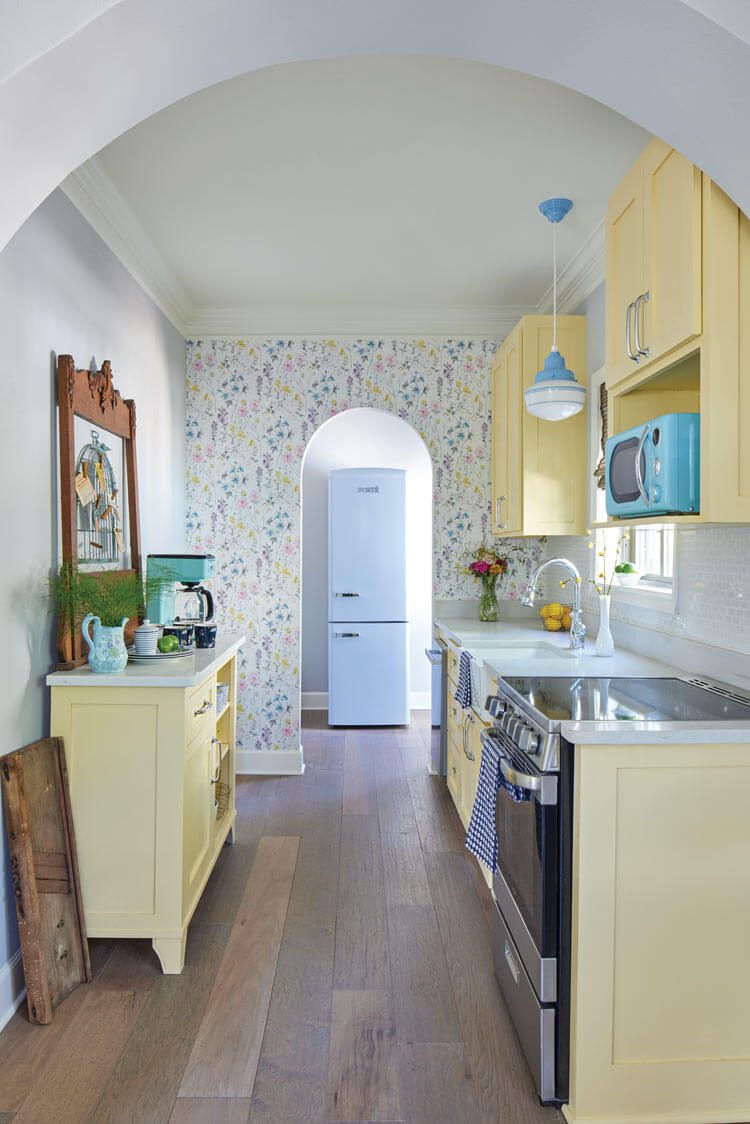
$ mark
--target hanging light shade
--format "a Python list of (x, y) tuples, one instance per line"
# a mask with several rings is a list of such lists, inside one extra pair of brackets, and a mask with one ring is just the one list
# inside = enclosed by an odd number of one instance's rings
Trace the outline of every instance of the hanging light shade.
[(567, 369), (564, 358), (558, 350), (556, 337), (557, 317), (557, 225), (568, 213), (573, 205), (571, 200), (564, 198), (552, 198), (539, 203), (539, 210), (553, 226), (553, 337), (551, 350), (544, 363), (543, 369), (536, 375), (534, 382), (524, 393), (527, 410), (532, 414), (545, 420), (563, 420), (581, 411), (585, 401), (585, 388), (577, 381), (573, 372)]

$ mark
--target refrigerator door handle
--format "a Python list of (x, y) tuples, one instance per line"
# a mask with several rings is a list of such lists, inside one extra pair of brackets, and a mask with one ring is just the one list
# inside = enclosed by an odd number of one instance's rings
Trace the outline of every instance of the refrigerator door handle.
[(361, 634), (358, 632), (334, 632), (334, 638), (358, 638)]
[(360, 596), (359, 593), (351, 592), (344, 592), (340, 593), (334, 593), (333, 596), (337, 598), (357, 598)]

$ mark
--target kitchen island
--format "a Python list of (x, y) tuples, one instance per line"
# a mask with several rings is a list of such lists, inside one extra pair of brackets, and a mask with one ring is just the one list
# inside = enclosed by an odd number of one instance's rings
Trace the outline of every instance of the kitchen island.
[(166, 974), (182, 972), (188, 925), (224, 842), (232, 838), (235, 820), (236, 657), (245, 637), (221, 638), (215, 647), (153, 665), (128, 664), (122, 674), (94, 674), (88, 666), (47, 676), (52, 695), (51, 734), (64, 738), (87, 933), (89, 937), (149, 937)]
[[(573, 763), (570, 922), (569, 1092), (562, 1111), (571, 1124), (657, 1124), (724, 1124), (750, 1121), (750, 972), (747, 955), (750, 909), (747, 872), (750, 864), (750, 721), (628, 721), (563, 719), (558, 727)], [(604, 693), (610, 678), (691, 678), (684, 671), (620, 651), (611, 659), (566, 654), (567, 637), (542, 633), (535, 621), (488, 625), (447, 619), (439, 623), (445, 639), (457, 651), (463, 645), (487, 662), (488, 674), (515, 679), (599, 677)]]

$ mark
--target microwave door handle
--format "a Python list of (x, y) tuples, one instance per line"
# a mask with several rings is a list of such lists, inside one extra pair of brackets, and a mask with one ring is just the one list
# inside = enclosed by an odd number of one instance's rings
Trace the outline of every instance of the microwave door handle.
[(640, 361), (637, 353), (633, 352), (631, 345), (631, 317), (635, 302), (631, 302), (627, 307), (626, 317), (625, 334), (626, 351), (629, 358), (636, 362)]
[(636, 451), (635, 462), (635, 468), (636, 482), (641, 499), (646, 507), (650, 506), (650, 501), (641, 470), (641, 458), (645, 444), (650, 432), (650, 426), (646, 425), (641, 434)]

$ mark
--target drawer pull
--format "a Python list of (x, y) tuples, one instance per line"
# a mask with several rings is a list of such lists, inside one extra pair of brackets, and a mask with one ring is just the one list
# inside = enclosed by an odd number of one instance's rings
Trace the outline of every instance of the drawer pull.
[(511, 952), (508, 942), (506, 941), (504, 945), (504, 955), (515, 984), (518, 985), (519, 973), (519, 969), (516, 961)]
[(202, 705), (193, 712), (195, 717), (199, 716), (208, 712), (211, 708), (211, 699), (206, 699), (202, 704)]

